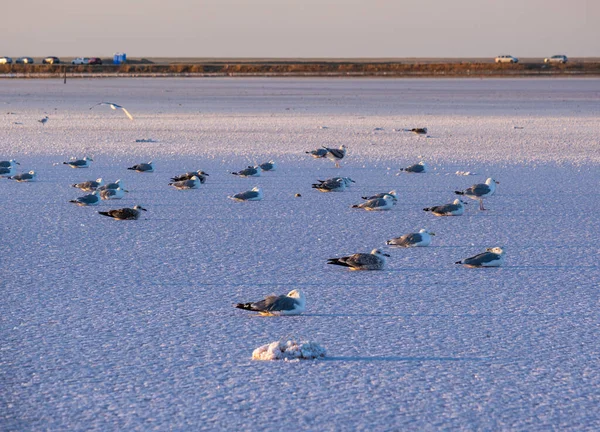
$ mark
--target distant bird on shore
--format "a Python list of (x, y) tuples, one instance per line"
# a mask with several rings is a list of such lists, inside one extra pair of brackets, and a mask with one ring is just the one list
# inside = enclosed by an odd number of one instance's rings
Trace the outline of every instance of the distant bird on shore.
[(335, 166), (340, 169), (340, 166), (339, 161), (340, 161), (345, 157), (347, 152), (347, 148), (345, 145), (341, 145), (338, 149), (330, 148), (326, 148), (328, 153), (324, 156), (334, 162), (335, 162)]
[(323, 181), (319, 180), (318, 179), (319, 183), (312, 184), (312, 188), (314, 188), (322, 192), (341, 192), (345, 190), (348, 184), (344, 179), (340, 177), (335, 178), (327, 179)]
[(429, 169), (429, 168), (425, 162), (422, 161), (417, 164), (415, 164), (405, 168), (401, 168), (400, 171), (403, 171), (409, 173), (427, 173)]
[(422, 127), (418, 128), (404, 129), (404, 131), (412, 132), (418, 135), (426, 135), (428, 131), (426, 127)]
[(95, 191), (91, 194), (85, 195), (69, 201), (70, 202), (76, 204), (80, 206), (87, 206), (98, 205), (100, 201), (99, 191)]
[(328, 152), (327, 148), (323, 147), (323, 148), (316, 149), (311, 151), (307, 151), (304, 153), (309, 154), (315, 158), (325, 158)]
[(93, 160), (92, 158), (86, 156), (82, 159), (75, 159), (68, 161), (62, 163), (68, 165), (72, 168), (88, 168)]
[(125, 193), (124, 189), (120, 188), (114, 189), (107, 189), (100, 191), (100, 196), (102, 200), (122, 199), (123, 198)]
[(257, 177), (261, 176), (261, 173), (262, 169), (258, 166), (248, 166), (248, 167), (244, 169), (237, 172), (233, 172), (230, 174), (236, 175), (242, 177)]
[(16, 165), (21, 165), (16, 160), (12, 159), (10, 160), (0, 161), (0, 167), (5, 168), (12, 167)]
[(263, 193), (262, 189), (258, 187), (254, 187), (253, 189), (244, 192), (238, 193), (232, 196), (227, 197), (231, 199), (237, 201), (259, 201), (263, 199)]
[(8, 166), (10, 167), (0, 167), (0, 177), (10, 177), (14, 175), (16, 170), (17, 169), (13, 166)]
[(197, 189), (201, 183), (200, 179), (196, 176), (193, 176), (191, 179), (187, 180), (183, 180), (170, 183), (169, 184), (169, 185), (174, 187), (179, 190), (182, 190)]
[(286, 295), (281, 295), (277, 296), (273, 295), (268, 296), (264, 299), (256, 302), (244, 303), (239, 303), (234, 306), (237, 308), (250, 311), (259, 312), (260, 315), (298, 315), (305, 311), (306, 299), (304, 293), (300, 290), (292, 290)]
[(150, 162), (137, 164), (127, 168), (129, 170), (133, 170), (139, 172), (145, 172), (149, 173), (154, 172), (154, 168), (153, 163), (151, 160)]
[(276, 170), (276, 164), (274, 160), (270, 160), (270, 161), (260, 164), (259, 165), (262, 171), (272, 171)]
[(103, 181), (102, 177), (97, 179), (74, 184), (72, 184), (72, 187), (78, 188), (84, 191), (87, 191), (91, 192), (99, 188), (99, 187), (103, 185)]
[(50, 117), (46, 116), (45, 117), (37, 121), (41, 123), (43, 124), (41, 125), (45, 125), (48, 122), (49, 118)]
[(209, 174), (201, 170), (196, 171), (192, 172), (187, 172), (183, 174), (172, 177), (171, 180), (174, 182), (178, 182), (180, 181), (191, 180), (194, 176), (199, 178), (201, 184), (204, 184), (206, 181), (206, 176), (209, 176)]
[(429, 246), (431, 242), (431, 236), (434, 236), (435, 234), (425, 229), (421, 229), (418, 233), (412, 233), (406, 234), (400, 237), (389, 240), (386, 243), (387, 245), (403, 247), (422, 247)]
[(386, 262), (386, 257), (390, 257), (390, 255), (382, 252), (380, 249), (373, 249), (370, 254), (362, 253), (357, 253), (352, 255), (339, 258), (329, 258), (327, 264), (343, 266), (348, 267), (352, 270), (381, 270), (385, 268)]
[(7, 178), (15, 180), (18, 182), (32, 182), (37, 180), (37, 174), (32, 170), (26, 173), (17, 174)]
[(121, 179), (119, 179), (114, 182), (109, 183), (102, 185), (97, 188), (97, 190), (101, 191), (109, 189), (116, 189), (121, 188), (126, 192), (130, 192), (124, 188), (123, 187)]
[(356, 208), (363, 209), (369, 211), (381, 211), (390, 210), (394, 206), (395, 202), (395, 198), (389, 194), (385, 194), (382, 198), (377, 198), (371, 199), (359, 204), (352, 205), (351, 208)]
[(504, 250), (500, 247), (496, 247), (492, 248), (487, 248), (485, 252), (476, 255), (472, 257), (461, 260), (455, 263), (464, 265), (468, 267), (498, 267), (502, 265), (504, 261)]
[(397, 201), (397, 192), (394, 190), (391, 191), (386, 193), (379, 193), (375, 195), (369, 196), (362, 196), (361, 198), (365, 200), (370, 200), (379, 198), (383, 198), (387, 196), (391, 197), (394, 202), (394, 205)]
[(121, 109), (127, 116), (130, 120), (133, 120), (133, 117), (124, 107), (114, 103), (106, 102), (100, 102), (90, 107), (90, 110), (96, 106), (101, 105), (106, 105), (110, 106), (113, 110)]
[(496, 184), (500, 183), (492, 178), (488, 178), (485, 183), (477, 184), (473, 185), (467, 189), (462, 191), (455, 191), (456, 194), (460, 195), (464, 195), (474, 200), (478, 200), (480, 204), (479, 209), (481, 210), (485, 210), (483, 203), (483, 199), (490, 196), (494, 194), (496, 188)]
[(132, 208), (124, 208), (112, 210), (105, 212), (98, 212), (99, 214), (113, 218), (119, 220), (138, 220), (141, 214), (141, 211), (147, 211), (146, 209), (138, 205), (137, 205)]
[(456, 199), (453, 203), (431, 207), (422, 209), (425, 211), (430, 211), (436, 216), (458, 216), (464, 213), (464, 203), (461, 199)]

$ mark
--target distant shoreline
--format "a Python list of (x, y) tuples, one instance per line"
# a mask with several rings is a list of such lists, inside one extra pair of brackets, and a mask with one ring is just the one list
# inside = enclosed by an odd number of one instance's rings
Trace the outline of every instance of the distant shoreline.
[(310, 60), (304, 59), (230, 59), (146, 59), (130, 59), (124, 64), (118, 65), (108, 64), (113, 59), (103, 59), (103, 65), (70, 65), (70, 59), (66, 58), (67, 64), (49, 65), (39, 64), (38, 60), (33, 64), (22, 64), (0, 65), (0, 78), (55, 78), (60, 77), (75, 78), (146, 77), (326, 77), (499, 77), (541, 77), (600, 76), (600, 58), (572, 59), (566, 64), (545, 64), (542, 59), (525, 59), (515, 64), (497, 64), (489, 59), (336, 59), (329, 60), (321, 59)]

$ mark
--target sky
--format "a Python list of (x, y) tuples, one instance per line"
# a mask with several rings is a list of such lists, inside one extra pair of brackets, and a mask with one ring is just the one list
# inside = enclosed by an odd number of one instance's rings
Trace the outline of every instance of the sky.
[(0, 56), (111, 56), (116, 52), (125, 52), (130, 57), (194, 57), (357, 58), (447, 57), (493, 57), (500, 54), (510, 54), (519, 57), (543, 57), (559, 53), (574, 57), (600, 57), (600, 0), (244, 0), (52, 0), (7, 1), (2, 5), (3, 35), (0, 41)]

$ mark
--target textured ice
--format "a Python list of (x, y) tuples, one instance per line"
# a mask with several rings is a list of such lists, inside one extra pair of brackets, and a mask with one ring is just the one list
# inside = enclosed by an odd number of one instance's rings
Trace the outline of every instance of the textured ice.
[(252, 355), (252, 359), (257, 360), (305, 360), (321, 358), (325, 357), (326, 353), (326, 349), (321, 346), (316, 342), (312, 342), (308, 341), (299, 343), (295, 341), (288, 340), (287, 342), (277, 341), (261, 346), (253, 351)]
[[(0, 178), (1, 239), (0, 272), (0, 429), (5, 430), (463, 430), (600, 430), (599, 265), (600, 187), (599, 164), (600, 79), (469, 79), (465, 80), (391, 79), (156, 79), (50, 80), (0, 80), (0, 160), (18, 159), (18, 172), (36, 171), (38, 182), (22, 183)], [(385, 247), (386, 240), (424, 227), (436, 233), (434, 245), (424, 248), (391, 249), (386, 271), (352, 272), (326, 265), (327, 258)], [(99, 177), (122, 180), (129, 191), (117, 207), (147, 207), (139, 220), (116, 221), (96, 213), (114, 208), (114, 202), (104, 201), (94, 208), (68, 204), (81, 193), (70, 185)], [(261, 298), (267, 292), (285, 292), (300, 287), (311, 300), (309, 311), (299, 316), (267, 319), (238, 313), (231, 305), (242, 299)], [(328, 349), (324, 361), (295, 363), (251, 361), (250, 352), (268, 340), (316, 340)], [(462, 217), (437, 218), (422, 208), (453, 201), (454, 192), (492, 176), (502, 183), (481, 212), (472, 201)], [(497, 244), (508, 248), (504, 266), (493, 269), (468, 269), (453, 263)], [(399, 203), (389, 212), (355, 212), (349, 207), (365, 195), (396, 189)], [(171, 176), (201, 169), (211, 174), (206, 183), (191, 194), (168, 187)], [(324, 194), (310, 188), (316, 179), (348, 176), (357, 182), (342, 194)], [(303, 152), (322, 147), (338, 148), (343, 143), (349, 148), (341, 169)], [(238, 178), (228, 172), (274, 159), (279, 169), (258, 178)], [(235, 203), (226, 196), (258, 185), (266, 192), (261, 202)], [(399, 169), (422, 159), (432, 168), (427, 174), (395, 176)], [(61, 163), (74, 155), (89, 155), (95, 160), (89, 169), (74, 170)], [(119, 111), (88, 108), (103, 99), (122, 104), (135, 116), (133, 122)], [(127, 170), (132, 164), (153, 160), (156, 172), (147, 175)], [(427, 126), (429, 138), (392, 130)], [(471, 176), (456, 176), (457, 170), (478, 173)], [(134, 142), (141, 137), (151, 137), (158, 142)], [(50, 119), (45, 126), (36, 121), (46, 114)]]

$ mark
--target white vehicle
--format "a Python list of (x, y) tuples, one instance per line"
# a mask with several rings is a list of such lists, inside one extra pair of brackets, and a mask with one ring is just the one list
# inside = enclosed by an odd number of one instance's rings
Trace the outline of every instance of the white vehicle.
[(563, 64), (567, 62), (568, 60), (567, 56), (565, 55), (554, 55), (553, 57), (547, 58), (544, 59), (544, 63), (558, 63)]
[(0, 64), (12, 64), (13, 61), (12, 58), (8, 57), (0, 57)]
[(519, 59), (510, 55), (500, 55), (495, 58), (495, 63), (518, 63)]
[(90, 58), (84, 57), (77, 57), (79, 58), (75, 58), (71, 63), (74, 65), (82, 65), (89, 64)]

